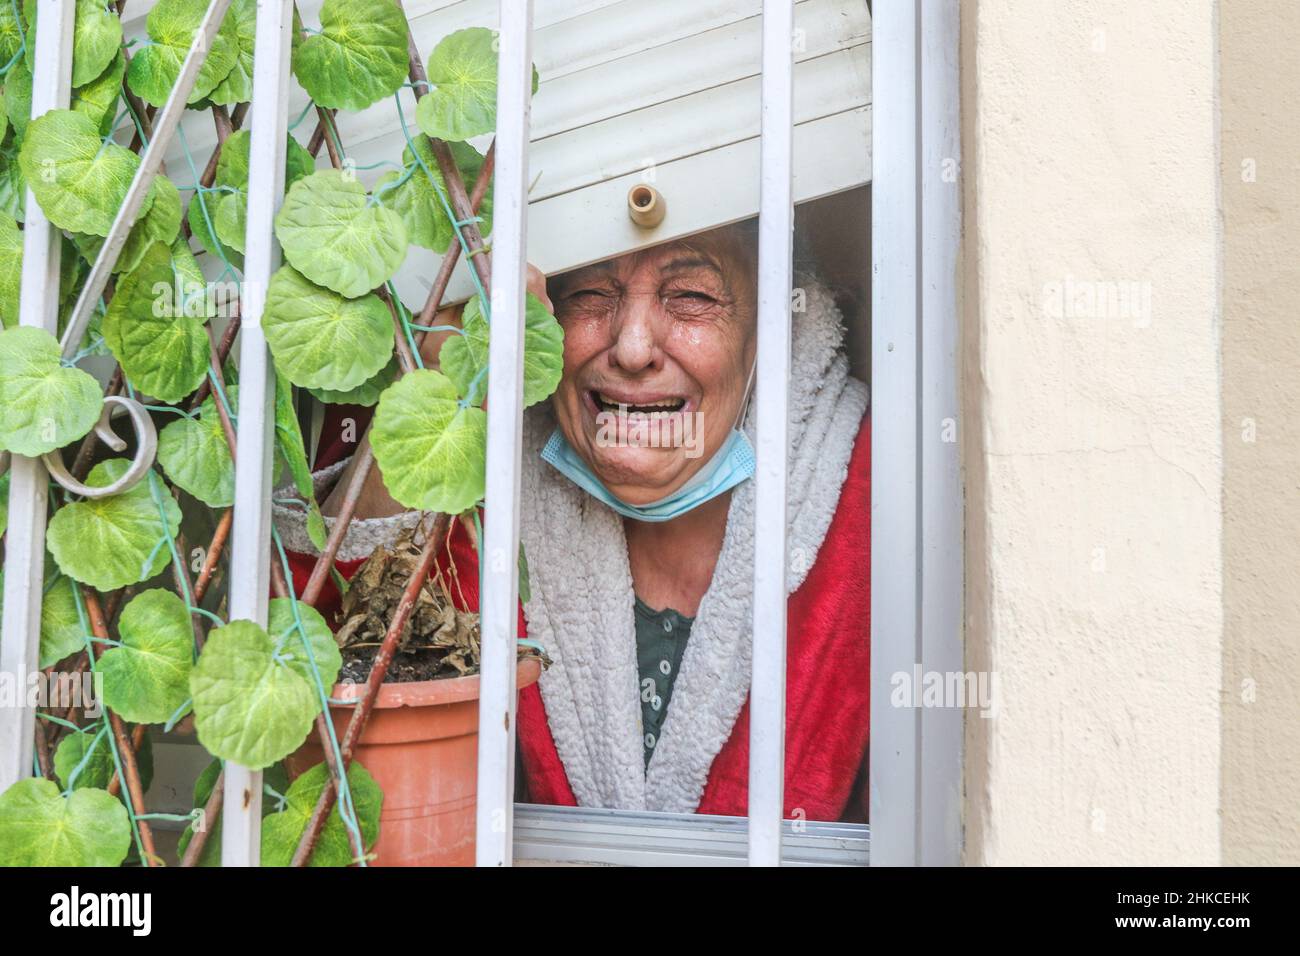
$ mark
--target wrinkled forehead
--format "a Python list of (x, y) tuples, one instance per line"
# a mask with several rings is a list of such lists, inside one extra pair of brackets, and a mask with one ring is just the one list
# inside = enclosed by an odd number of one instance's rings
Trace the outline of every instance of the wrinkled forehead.
[(716, 230), (712, 232), (630, 252), (556, 277), (556, 283), (561, 290), (577, 282), (600, 278), (626, 282), (634, 279), (663, 279), (675, 275), (689, 274), (705, 278), (714, 278), (736, 293), (753, 282), (756, 272), (754, 251), (744, 236), (733, 230)]

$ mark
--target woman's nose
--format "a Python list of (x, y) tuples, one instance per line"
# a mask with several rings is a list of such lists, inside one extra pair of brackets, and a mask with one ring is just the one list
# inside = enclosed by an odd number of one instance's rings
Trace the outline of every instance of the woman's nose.
[(638, 372), (648, 368), (658, 368), (662, 363), (662, 352), (660, 339), (662, 322), (658, 307), (659, 301), (656, 295), (626, 295), (620, 304), (613, 328), (614, 341), (611, 353), (613, 361), (618, 367), (627, 372)]

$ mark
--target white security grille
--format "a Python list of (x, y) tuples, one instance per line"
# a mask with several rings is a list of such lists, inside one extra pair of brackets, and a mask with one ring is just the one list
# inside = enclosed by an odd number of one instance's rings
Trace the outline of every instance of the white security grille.
[[(871, 854), (875, 863), (954, 863), (959, 846), (960, 715), (889, 707), (887, 675), (920, 664), (960, 670), (961, 506), (956, 443), (939, 438), (942, 421), (957, 418), (955, 272), (960, 192), (943, 171), (956, 156), (956, 0), (879, 4), (874, 20), (841, 16), (844, 0), (632, 3), (501, 0), (491, 305), (483, 587), (477, 843), (478, 865), (510, 865), (515, 853), (513, 769), (523, 322), (530, 215), (551, 236), (570, 228), (568, 194), (587, 188), (597, 210), (607, 192), (622, 203), (645, 158), (626, 154), (619, 130), (648, 129), (664, 103), (633, 87), (612, 87), (604, 101), (588, 97), (575, 113), (546, 107), (530, 122), (534, 27), (558, 32), (575, 16), (603, 17), (610, 43), (598, 56), (548, 45), (556, 57), (550, 83), (628, 56), (667, 66), (684, 60), (681, 43), (723, 52), (708, 65), (728, 78), (711, 85), (680, 71), (665, 80), (716, 120), (689, 171), (716, 174), (758, 150), (760, 231), (757, 462), (749, 821), (715, 821), (722, 840), (709, 860), (735, 862), (742, 829), (750, 865), (779, 865), (790, 830), (782, 821), (785, 711), (785, 626), (787, 394), (790, 363), (791, 246), (794, 202), (863, 182), (863, 164), (873, 163), (873, 406), (886, 409), (873, 427)], [(285, 139), (291, 108), (289, 61), (294, 6), (291, 0), (261, 0), (257, 15), (248, 194), (271, 200), (250, 203), (247, 222), (229, 616), (266, 624), (268, 588), (285, 584), (271, 558), (270, 499), (275, 393), (274, 371), (259, 325), (268, 282), (280, 259), (271, 224), (283, 193)], [(40, 626), (47, 478), (41, 460), (13, 457), (0, 670), (19, 675), (35, 671)], [(20, 323), (55, 331), (60, 237), (28, 193)], [(49, 0), (41, 5), (32, 116), (68, 105), (74, 0)], [(257, 865), (259, 858), (261, 775), (230, 764), (225, 769), (222, 850), (225, 865)], [(214, 0), (170, 102), (154, 117), (153, 138), (127, 201), (138, 204), (169, 143), (205, 48), (205, 30), (218, 24), (230, 0)], [(0, 790), (32, 772), (34, 711), (22, 707), (0, 709)], [(865, 832), (828, 825), (796, 843), (808, 859), (865, 859)], [(678, 235), (750, 215), (752, 200), (723, 185), (712, 203), (687, 212), (672, 226)], [(690, 847), (707, 822), (614, 816), (609, 848), (646, 827)], [(439, 29), (476, 23), (490, 10), (486, 0), (408, 2), (410, 20), (439, 18)], [(566, 266), (606, 257), (647, 240), (632, 233), (601, 243), (579, 225)], [(527, 840), (594, 819), (530, 809)], [(860, 102), (842, 74), (868, 69), (874, 78), (876, 151), (871, 151), (871, 104)], [(863, 152), (804, 164), (798, 156), (828, 135)], [(585, 143), (614, 145), (585, 173), (565, 159)], [(530, 152), (555, 167), (539, 197), (530, 197)], [(751, 98), (761, 92), (758, 137), (728, 105)], [(799, 40), (800, 17), (836, 23), (809, 47)], [(739, 40), (761, 29), (761, 71), (747, 65)], [(689, 159), (666, 146), (657, 170), (671, 182)], [(134, 216), (126, 208), (104, 246), (109, 265)], [(434, 304), (453, 294), (451, 259), (430, 296)], [(94, 303), (108, 273), (98, 264), (83, 300)], [(70, 336), (90, 311), (79, 302)], [(343, 515), (330, 539), (335, 548), (347, 523)]]

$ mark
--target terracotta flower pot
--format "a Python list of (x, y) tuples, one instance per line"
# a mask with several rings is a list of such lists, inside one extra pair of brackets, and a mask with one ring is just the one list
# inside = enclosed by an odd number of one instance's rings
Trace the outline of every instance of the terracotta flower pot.
[[(369, 771), (384, 792), (379, 834), (372, 866), (473, 866), (475, 858), (475, 830), (479, 675), (410, 683), (384, 683), (353, 757)], [(316, 734), (286, 761), (292, 778), (325, 759)], [(518, 663), (517, 680), (520, 689), (536, 682), (541, 674), (540, 661), (530, 657)], [(350, 706), (333, 706), (330, 713), (341, 742), (354, 708)], [(331, 693), (334, 699), (360, 698), (365, 685), (337, 684)]]

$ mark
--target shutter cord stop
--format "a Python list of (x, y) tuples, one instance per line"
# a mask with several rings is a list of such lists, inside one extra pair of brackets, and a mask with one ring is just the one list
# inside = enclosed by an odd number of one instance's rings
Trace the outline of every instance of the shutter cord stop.
[(628, 194), (628, 213), (633, 222), (643, 228), (654, 228), (662, 222), (666, 213), (666, 202), (660, 192), (652, 186), (643, 183), (632, 186)]

